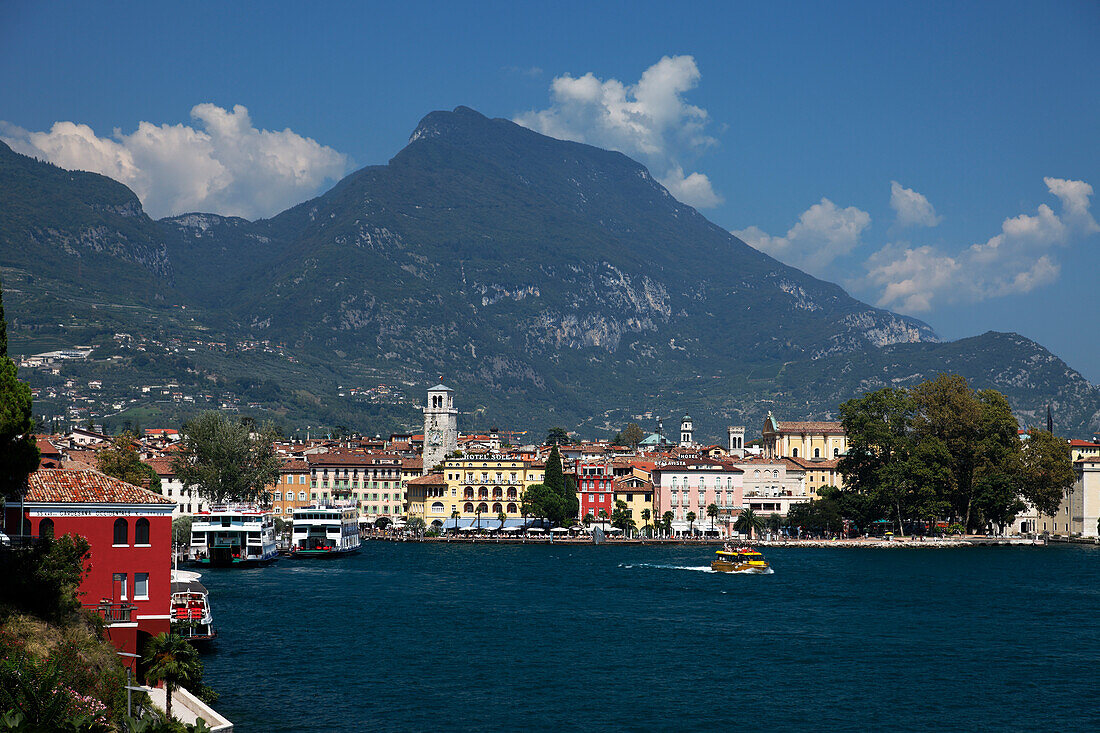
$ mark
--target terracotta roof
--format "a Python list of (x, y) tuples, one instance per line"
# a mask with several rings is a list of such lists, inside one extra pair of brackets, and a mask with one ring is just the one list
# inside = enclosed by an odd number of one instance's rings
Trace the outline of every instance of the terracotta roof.
[(50, 455), (60, 455), (61, 451), (58, 449), (46, 438), (38, 437), (36, 440), (37, 447), (39, 451), (43, 456)]
[(370, 465), (385, 462), (395, 462), (399, 465), (401, 460), (399, 456), (392, 454), (357, 452), (328, 452), (330, 453), (311, 454), (307, 456), (308, 464), (313, 465)]
[(416, 457), (414, 458), (406, 458), (402, 460), (402, 468), (409, 470), (421, 470), (423, 467), (423, 461), (422, 457)]
[(280, 473), (305, 473), (309, 472), (309, 466), (308, 462), (299, 458), (289, 458), (285, 460), (280, 468)]
[(28, 502), (67, 503), (136, 504), (175, 505), (174, 501), (153, 492), (92, 470), (41, 469), (28, 476), (28, 491), (24, 500)]
[(174, 476), (174, 472), (171, 467), (171, 458), (165, 457), (152, 457), (142, 461), (146, 464), (152, 467), (159, 476)]
[(411, 479), (406, 482), (406, 486), (410, 485), (439, 486), (446, 486), (446, 481), (443, 475), (438, 473), (430, 473), (423, 476)]
[(813, 421), (789, 422), (784, 421), (779, 423), (779, 433), (834, 433), (843, 434), (844, 430), (841, 422), (829, 421), (825, 421), (817, 422)]
[(787, 459), (809, 470), (818, 469), (835, 469), (840, 459), (814, 459), (795, 457)]
[(1077, 439), (1071, 439), (1069, 443), (1071, 447), (1077, 447), (1100, 448), (1100, 443)]

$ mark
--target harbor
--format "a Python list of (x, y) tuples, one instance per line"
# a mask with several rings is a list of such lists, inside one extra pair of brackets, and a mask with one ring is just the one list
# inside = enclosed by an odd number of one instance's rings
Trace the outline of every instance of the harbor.
[[(214, 569), (203, 575), (214, 599), (220, 637), (204, 658), (209, 682), (222, 693), (217, 708), (243, 731), (343, 730), (361, 727), (384, 730), (504, 731), (530, 725), (530, 710), (561, 710), (546, 714), (567, 726), (579, 707), (594, 707), (582, 728), (590, 731), (736, 728), (870, 730), (882, 725), (881, 700), (915, 720), (936, 718), (940, 730), (1051, 729), (1070, 715), (1082, 729), (1095, 727), (1100, 717), (1087, 703), (1093, 682), (1086, 670), (1100, 652), (1092, 621), (1094, 588), (1100, 583), (1100, 548), (1082, 546), (945, 548), (937, 553), (882, 552), (861, 548), (839, 553), (780, 546), (765, 551), (774, 574), (716, 574), (708, 567), (716, 547), (680, 545), (533, 545), (371, 541), (359, 553), (320, 563), (282, 560), (266, 567)], [(339, 660), (352, 671), (334, 685), (330, 671), (300, 663), (305, 648), (313, 658)], [(1020, 705), (1019, 680), (1042, 679), (1043, 698)], [(1043, 633), (1035, 634), (1035, 598), (1043, 598)], [(1043, 651), (1051, 638), (1059, 639), (1065, 652), (1053, 657)], [(778, 699), (756, 690), (798, 690)], [(418, 695), (397, 697), (391, 691), (415, 687)]]

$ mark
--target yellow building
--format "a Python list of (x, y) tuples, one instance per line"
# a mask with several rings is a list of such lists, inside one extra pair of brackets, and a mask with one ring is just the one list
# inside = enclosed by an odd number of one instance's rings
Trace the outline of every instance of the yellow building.
[(769, 459), (788, 458), (823, 459), (836, 459), (847, 452), (847, 444), (845, 432), (840, 422), (814, 422), (808, 421), (780, 423), (769, 410), (762, 430), (764, 457)]
[(644, 518), (644, 510), (649, 510), (648, 524), (652, 526), (654, 522), (654, 494), (652, 481), (633, 475), (623, 475), (614, 480), (613, 508), (620, 500), (626, 504), (628, 516), (633, 519), (638, 530), (644, 529), (648, 521)]
[(820, 489), (825, 487), (842, 488), (843, 482), (837, 467), (840, 459), (822, 459), (818, 460), (798, 458), (791, 458), (790, 460), (805, 470), (805, 478), (806, 492), (811, 500), (818, 498)]
[(459, 526), (468, 525), (470, 519), (479, 519), (484, 526), (496, 526), (499, 514), (505, 514), (507, 520), (522, 519), (521, 499), (526, 487), (543, 482), (545, 467), (543, 463), (531, 463), (517, 458), (487, 454), (445, 459), (442, 473), (447, 486), (434, 491), (429, 487), (429, 493), (425, 498), (425, 521), (429, 524), (453, 526), (452, 517), (459, 518)]

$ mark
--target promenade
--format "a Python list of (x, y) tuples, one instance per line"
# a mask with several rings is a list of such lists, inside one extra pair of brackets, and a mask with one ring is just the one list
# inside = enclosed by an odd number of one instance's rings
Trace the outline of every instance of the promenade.
[[(601, 544), (620, 546), (721, 546), (728, 541), (738, 545), (766, 548), (811, 548), (815, 549), (846, 548), (909, 549), (929, 549), (986, 546), (1045, 546), (1048, 542), (1025, 537), (993, 537), (976, 535), (947, 538), (891, 538), (811, 539), (766, 539), (742, 540), (679, 538), (607, 538)], [(401, 542), (418, 542), (448, 544), (557, 545), (590, 545), (594, 543), (591, 537), (537, 537), (449, 536), (416, 538), (396, 535), (365, 537), (364, 541)]]

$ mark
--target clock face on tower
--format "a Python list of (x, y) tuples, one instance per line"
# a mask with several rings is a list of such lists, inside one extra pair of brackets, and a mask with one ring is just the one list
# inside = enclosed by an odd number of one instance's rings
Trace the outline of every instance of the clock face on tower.
[(428, 441), (430, 445), (439, 446), (442, 442), (442, 434), (440, 430), (436, 428), (434, 428), (429, 431), (428, 436)]

